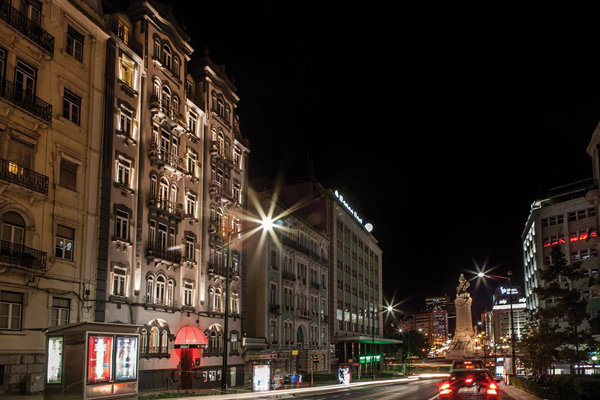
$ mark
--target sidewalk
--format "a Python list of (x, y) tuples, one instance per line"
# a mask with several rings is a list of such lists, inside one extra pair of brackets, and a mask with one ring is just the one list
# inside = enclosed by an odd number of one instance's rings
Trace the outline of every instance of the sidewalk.
[(513, 386), (508, 386), (503, 383), (502, 383), (500, 388), (512, 397), (517, 400), (545, 400), (538, 397), (521, 390)]

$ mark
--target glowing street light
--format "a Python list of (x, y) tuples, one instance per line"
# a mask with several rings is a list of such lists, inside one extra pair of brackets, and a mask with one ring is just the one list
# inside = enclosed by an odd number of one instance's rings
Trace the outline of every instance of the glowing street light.
[(227, 248), (226, 276), (225, 299), (224, 328), (224, 342), (222, 359), (221, 382), (221, 389), (222, 393), (226, 393), (227, 385), (227, 359), (229, 335), (228, 327), (229, 313), (229, 302), (230, 280), (231, 249), (232, 239), (233, 235), (239, 235), (239, 241), (243, 239), (242, 234), (252, 234), (259, 231), (268, 232), (272, 231), (277, 225), (277, 221), (273, 220), (271, 217), (265, 216), (258, 222), (258, 227), (254, 226), (241, 231), (236, 231), (231, 227), (226, 228), (227, 240), (226, 244)]
[[(372, 329), (372, 342), (371, 367), (373, 375), (373, 378), (375, 378), (374, 362), (375, 354), (375, 321), (378, 319), (379, 313), (381, 309), (378, 308), (375, 312)], [(384, 311), (389, 314), (390, 313), (394, 311), (393, 305), (389, 305), (385, 307), (384, 306), (383, 311)]]
[(508, 287), (510, 306), (510, 314), (511, 336), (511, 351), (512, 361), (511, 365), (513, 374), (516, 374), (515, 363), (515, 339), (514, 324), (513, 307), (513, 303), (511, 283), (511, 279), (512, 271), (508, 270), (507, 276), (492, 275), (486, 274), (482, 271), (478, 272), (477, 275), (480, 278), (485, 278), (487, 277), (500, 279), (504, 279), (508, 280)]

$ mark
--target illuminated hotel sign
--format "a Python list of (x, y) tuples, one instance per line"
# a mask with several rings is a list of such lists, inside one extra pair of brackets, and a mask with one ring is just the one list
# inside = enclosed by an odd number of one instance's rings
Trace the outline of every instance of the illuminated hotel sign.
[[(500, 287), (500, 294), (505, 295), (517, 295), (519, 294), (519, 290), (516, 288), (510, 288)], [(509, 291), (510, 289), (510, 293)]]
[[(341, 196), (337, 190), (336, 189), (335, 194), (335, 195), (339, 201), (356, 220), (362, 225), (363, 221), (358, 215), (348, 204), (344, 199), (342, 195)], [(364, 227), (370, 233), (373, 228), (372, 224), (368, 223), (364, 225)]]

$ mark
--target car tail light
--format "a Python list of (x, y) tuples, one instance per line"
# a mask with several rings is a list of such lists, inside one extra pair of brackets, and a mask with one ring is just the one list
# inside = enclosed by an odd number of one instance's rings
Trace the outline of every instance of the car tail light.
[(440, 394), (444, 395), (445, 394), (450, 394), (452, 391), (451, 387), (450, 389), (450, 384), (446, 383), (440, 387)]
[(493, 383), (491, 383), (488, 388), (487, 390), (487, 394), (497, 394), (497, 386)]
[(470, 383), (474, 380), (471, 378), (469, 378), (465, 380), (466, 383)]

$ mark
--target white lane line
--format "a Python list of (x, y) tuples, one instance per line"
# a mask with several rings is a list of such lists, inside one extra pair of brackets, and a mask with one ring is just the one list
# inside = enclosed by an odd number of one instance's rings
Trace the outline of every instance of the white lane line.
[(436, 395), (434, 396), (427, 400), (431, 400), (438, 399), (438, 395)]

